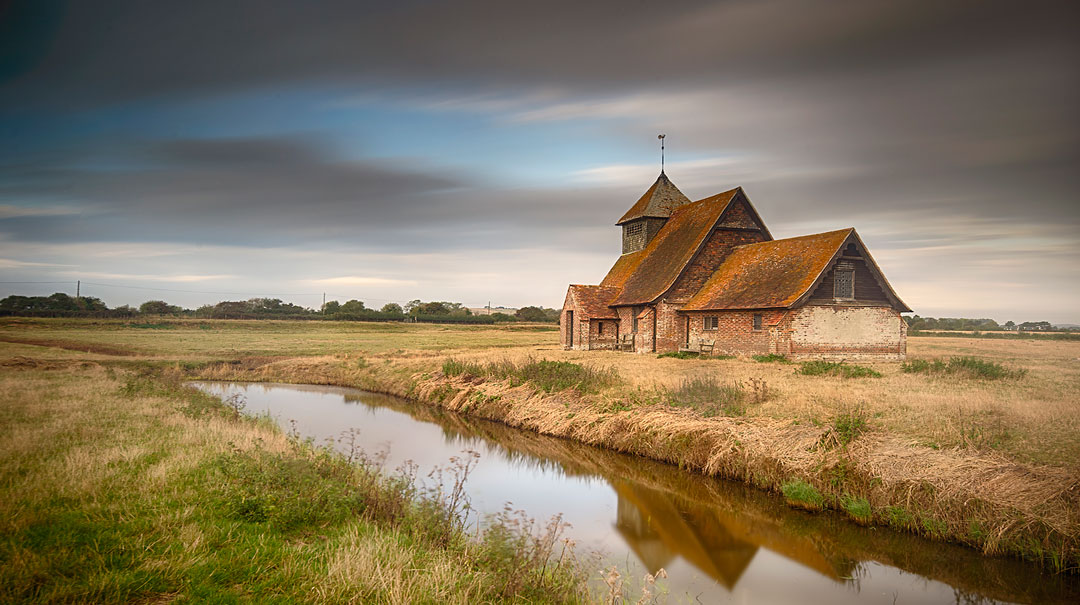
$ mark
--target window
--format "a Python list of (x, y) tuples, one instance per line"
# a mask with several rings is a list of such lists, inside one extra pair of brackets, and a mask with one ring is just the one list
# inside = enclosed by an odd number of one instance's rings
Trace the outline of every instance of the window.
[(853, 287), (854, 275), (854, 271), (848, 270), (836, 270), (834, 278), (834, 297), (840, 299), (854, 299), (854, 291)]
[(642, 232), (644, 227), (643, 223), (637, 222), (639, 223), (633, 223), (626, 226), (626, 235), (636, 235)]
[(603, 322), (598, 322), (597, 327), (597, 335), (602, 337), (603, 333)]
[(758, 331), (762, 329), (763, 319), (762, 314), (753, 314), (753, 330)]
[(703, 330), (718, 330), (719, 320), (718, 316), (707, 316), (703, 318)]

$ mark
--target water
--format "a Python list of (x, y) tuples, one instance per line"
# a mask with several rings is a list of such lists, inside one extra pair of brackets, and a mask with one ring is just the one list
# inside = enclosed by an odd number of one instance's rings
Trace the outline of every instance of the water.
[(198, 383), (199, 387), (220, 396), (244, 395), (248, 414), (270, 413), (286, 431), (295, 423), (296, 430), (319, 443), (335, 438), (339, 449), (347, 450), (350, 431), (360, 449), (370, 454), (385, 452), (387, 470), (409, 460), (420, 466), (419, 477), (470, 449), (481, 456), (466, 485), (473, 507), (482, 515), (501, 511), (507, 502), (541, 522), (559, 513), (571, 526), (564, 535), (577, 541), (577, 552), (597, 551), (629, 572), (637, 585), (645, 572), (667, 569), (668, 602), (733, 603), (1075, 603), (1080, 602), (1080, 582), (1074, 577), (1053, 576), (1016, 560), (984, 557), (971, 550), (880, 528), (863, 528), (835, 514), (813, 514), (789, 509), (775, 498), (737, 483), (708, 478), (667, 465), (475, 419), (395, 398), (347, 388), (253, 383)]

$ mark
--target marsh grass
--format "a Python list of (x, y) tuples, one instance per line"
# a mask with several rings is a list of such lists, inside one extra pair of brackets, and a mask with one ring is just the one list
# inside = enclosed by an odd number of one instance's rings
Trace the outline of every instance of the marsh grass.
[(946, 375), (956, 375), (969, 378), (994, 380), (1005, 379), (1020, 379), (1027, 375), (1027, 369), (1011, 369), (999, 363), (968, 356), (950, 357), (946, 362), (940, 359), (929, 360), (925, 359), (915, 359), (902, 364), (901, 368), (904, 373), (913, 373)]
[(825, 501), (824, 497), (819, 490), (812, 485), (800, 479), (794, 479), (786, 482), (781, 485), (781, 490), (789, 505), (799, 508), (803, 508), (809, 510), (821, 510)]
[(508, 380), (513, 387), (528, 383), (545, 392), (550, 393), (569, 389), (573, 389), (581, 393), (593, 393), (621, 383), (617, 372), (611, 368), (598, 369), (571, 362), (529, 358), (521, 362), (517, 362), (507, 359), (487, 363), (471, 362), (450, 358), (443, 362), (442, 371), (447, 376), (479, 377), (500, 380)]
[(669, 390), (665, 393), (665, 397), (669, 404), (678, 407), (690, 407), (700, 411), (704, 417), (722, 416), (739, 416), (745, 413), (744, 401), (748, 398), (746, 390), (739, 383), (725, 384), (710, 375), (686, 379), (678, 388)]
[[(389, 474), (360, 451), (346, 457), (286, 435), (265, 419), (243, 415), (195, 389), (145, 373), (90, 365), (85, 367), (0, 369), (0, 411), (5, 419), (0, 480), (0, 602), (271, 602), (469, 603), (503, 601), (587, 601), (585, 570), (569, 552), (558, 565), (549, 565), (537, 548), (557, 541), (561, 525), (540, 528), (493, 524), (490, 539), (466, 530), (463, 485), (472, 466), (470, 455), (452, 462), (433, 484), (418, 482), (410, 467)], [(490, 562), (508, 557), (518, 561), (513, 583), (499, 573), (505, 568)]]
[(882, 374), (871, 368), (863, 366), (850, 364), (846, 364), (842, 362), (832, 362), (818, 360), (801, 363), (795, 373), (810, 376), (819, 376), (823, 375), (838, 376), (842, 378), (881, 378)]

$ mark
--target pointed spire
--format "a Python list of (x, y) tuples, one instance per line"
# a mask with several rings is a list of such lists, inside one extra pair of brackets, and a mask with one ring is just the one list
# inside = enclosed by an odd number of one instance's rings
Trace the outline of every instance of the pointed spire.
[(661, 143), (661, 173), (662, 177), (665, 173), (664, 166), (665, 157), (664, 159), (665, 144), (664, 146), (666, 135), (661, 133), (657, 136)]
[(654, 183), (616, 224), (620, 225), (633, 220), (649, 217), (654, 218), (668, 218), (674, 209), (691, 202), (672, 182), (662, 171)]

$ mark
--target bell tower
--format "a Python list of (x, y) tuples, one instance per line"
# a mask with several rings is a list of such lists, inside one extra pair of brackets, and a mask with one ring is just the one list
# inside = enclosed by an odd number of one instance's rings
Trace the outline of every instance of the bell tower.
[(663, 226), (671, 215), (672, 211), (681, 206), (690, 203), (689, 199), (674, 185), (662, 170), (656, 181), (623, 216), (616, 224), (622, 227), (622, 253), (626, 254), (642, 250)]

